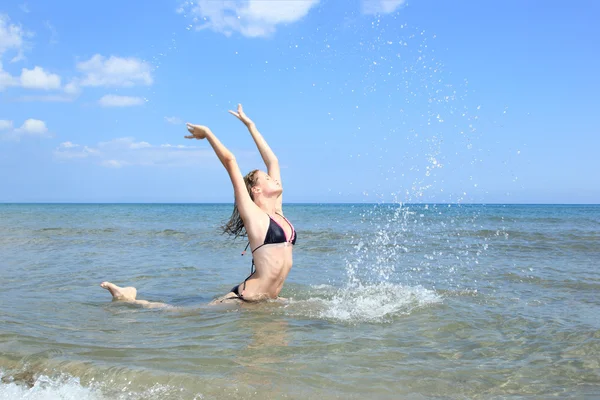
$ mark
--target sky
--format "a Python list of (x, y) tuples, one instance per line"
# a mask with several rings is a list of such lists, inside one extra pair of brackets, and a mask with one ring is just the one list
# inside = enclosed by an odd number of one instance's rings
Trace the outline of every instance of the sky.
[(599, 1), (533, 1), (348, 0), (287, 0), (107, 1), (99, 2), (8, 0), (0, 4), (0, 202), (233, 202), (230, 180), (206, 141), (186, 140), (185, 122), (207, 125), (236, 156), (243, 173), (265, 166), (245, 126), (227, 112), (241, 102), (280, 160), (285, 203), (433, 202), (442, 203), (600, 203), (598, 95), (600, 91), (600, 28), (595, 19), (600, 13)]

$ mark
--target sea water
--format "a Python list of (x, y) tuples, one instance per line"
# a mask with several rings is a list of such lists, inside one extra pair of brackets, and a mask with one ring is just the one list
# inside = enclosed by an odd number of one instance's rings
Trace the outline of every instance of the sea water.
[[(281, 294), (289, 301), (214, 307), (206, 304), (245, 278), (250, 272), (250, 257), (240, 255), (247, 242), (228, 238), (218, 231), (233, 207), (225, 204), (1, 204), (0, 211), (0, 399), (183, 399), (308, 398), (453, 399), (600, 398), (600, 206), (551, 205), (361, 204), (326, 204), (288, 205), (283, 209), (297, 230), (294, 265)], [(111, 301), (110, 294), (98, 286), (103, 280), (138, 288), (138, 298), (167, 303), (171, 308), (148, 309)]]

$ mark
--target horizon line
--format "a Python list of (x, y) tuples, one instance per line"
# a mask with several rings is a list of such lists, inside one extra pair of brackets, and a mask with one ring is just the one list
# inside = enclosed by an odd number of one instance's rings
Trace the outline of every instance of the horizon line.
[[(458, 203), (444, 202), (288, 202), (283, 205), (454, 205), (458, 206), (463, 205), (581, 205), (598, 206), (600, 203), (548, 203), (550, 202), (514, 203), (484, 202), (462, 202)], [(233, 202), (109, 202), (75, 202), (56, 201), (10, 202), (0, 201), (0, 205), (233, 205)]]

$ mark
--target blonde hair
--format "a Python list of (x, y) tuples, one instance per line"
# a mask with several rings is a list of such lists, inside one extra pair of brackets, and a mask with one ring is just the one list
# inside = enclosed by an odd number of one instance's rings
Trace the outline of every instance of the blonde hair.
[[(243, 237), (247, 236), (247, 233), (245, 229), (244, 223), (239, 213), (238, 209), (237, 204), (234, 204), (233, 212), (230, 218), (226, 224), (222, 226), (223, 233), (231, 235), (235, 238), (242, 236)], [(250, 197), (253, 201), (254, 199), (252, 188), (257, 184), (258, 178), (257, 172), (260, 170), (255, 169), (244, 176), (244, 181)]]

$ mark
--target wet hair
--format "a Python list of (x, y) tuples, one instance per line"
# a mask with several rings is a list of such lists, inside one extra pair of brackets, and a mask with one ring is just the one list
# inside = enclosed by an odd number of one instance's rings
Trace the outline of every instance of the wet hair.
[[(233, 211), (230, 218), (226, 224), (222, 226), (223, 233), (233, 236), (234, 238), (247, 236), (246, 230), (238, 209), (237, 204), (234, 204)], [(254, 200), (252, 189), (257, 183), (258, 179), (258, 175), (257, 172), (260, 171), (256, 169), (250, 172), (244, 177), (244, 181), (249, 194), (251, 199)]]

